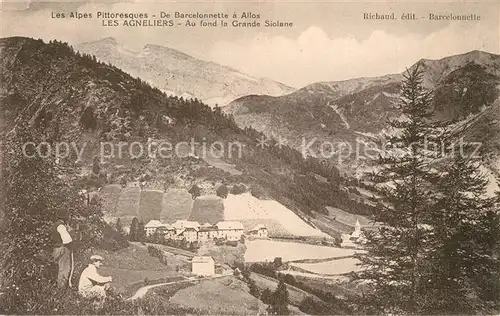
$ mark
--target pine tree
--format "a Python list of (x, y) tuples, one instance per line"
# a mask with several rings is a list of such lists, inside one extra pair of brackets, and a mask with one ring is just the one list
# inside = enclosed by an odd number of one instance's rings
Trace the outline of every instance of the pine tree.
[[(437, 184), (440, 194), (432, 214), (435, 228), (433, 236), (435, 248), (428, 256), (431, 261), (431, 275), (428, 286), (429, 299), (425, 302), (424, 313), (460, 314), (480, 312), (489, 313), (491, 303), (496, 304), (500, 303), (500, 288), (497, 281), (495, 285), (488, 280), (500, 279), (500, 263), (494, 252), (500, 245), (499, 235), (500, 229), (499, 214), (495, 208), (496, 198), (489, 198), (485, 196), (488, 180), (480, 170), (480, 161), (469, 156), (461, 149), (453, 151), (454, 156), (452, 161), (446, 165)], [(490, 293), (494, 288), (498, 294), (493, 298)]]
[(121, 236), (125, 236), (125, 230), (124, 232), (123, 227), (121, 223), (121, 219), (119, 218), (118, 218), (115, 225), (116, 230)]
[(279, 281), (277, 288), (273, 293), (271, 297), (271, 301), (268, 310), (270, 314), (279, 315), (287, 315), (290, 313), (288, 309), (289, 299), (289, 294), (286, 285), (283, 281)]
[(201, 190), (196, 184), (187, 192), (190, 193), (192, 195), (192, 199), (195, 199), (201, 195)]
[(138, 236), (139, 222), (137, 218), (135, 216), (132, 220), (129, 233), (129, 240), (132, 241), (138, 241)]
[(358, 274), (359, 278), (370, 282), (373, 290), (367, 295), (365, 303), (381, 312), (418, 313), (426, 298), (427, 274), (428, 264), (426, 259), (430, 246), (430, 235), (428, 230), (431, 225), (430, 211), (434, 202), (437, 198), (432, 183), (437, 176), (431, 169), (430, 162), (437, 157), (436, 152), (428, 148), (429, 141), (437, 142), (439, 138), (439, 124), (430, 122), (432, 94), (424, 89), (422, 83), (422, 73), (418, 66), (407, 71), (404, 78), (399, 106), (404, 116), (402, 120), (390, 121), (390, 125), (400, 132), (388, 140), (393, 147), (376, 161), (379, 170), (371, 175), (373, 183), (372, 188), (380, 195), (379, 208), (373, 213), (375, 222), (381, 223), (378, 232), (367, 232), (366, 253), (358, 256), (366, 270)]
[(137, 237), (137, 241), (141, 241), (142, 242), (146, 240), (146, 234), (144, 225), (143, 221), (139, 221), (136, 235)]

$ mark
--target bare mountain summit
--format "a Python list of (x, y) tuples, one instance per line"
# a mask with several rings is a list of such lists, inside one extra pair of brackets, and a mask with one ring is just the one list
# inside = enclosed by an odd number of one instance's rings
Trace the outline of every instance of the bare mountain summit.
[(113, 38), (108, 37), (98, 41), (83, 43), (75, 48), (82, 52), (94, 55), (100, 60), (118, 67), (135, 77), (139, 77), (168, 94), (190, 98), (197, 98), (211, 106), (223, 106), (240, 97), (251, 94), (277, 96), (281, 96), (293, 92), (295, 89), (278, 82), (267, 79), (255, 78), (242, 73), (234, 69), (211, 62), (200, 60), (174, 49), (162, 46), (148, 44), (139, 52), (129, 50), (123, 47)]

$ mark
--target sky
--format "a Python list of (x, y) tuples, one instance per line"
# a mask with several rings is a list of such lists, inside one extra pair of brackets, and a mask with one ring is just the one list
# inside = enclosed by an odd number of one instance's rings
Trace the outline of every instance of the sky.
[[(436, 59), (473, 50), (480, 50), (500, 54), (500, 1), (469, 2), (465, 1), (379, 2), (365, 0), (364, 2), (332, 2), (307, 0), (297, 1), (198, 1), (157, 2), (145, 1), (120, 2), (116, 1), (84, 2), (50, 2), (1, 0), (1, 36), (27, 36), (47, 40), (56, 39), (66, 41), (73, 45), (112, 36), (127, 49), (139, 51), (147, 44), (155, 44), (177, 49), (195, 57), (232, 67), (252, 76), (273, 79), (297, 88), (317, 81), (337, 81), (351, 78), (377, 76), (393, 73), (400, 73), (422, 58)], [(160, 11), (172, 13), (177, 12), (222, 12), (240, 15), (244, 12), (260, 14), (261, 25), (266, 20), (292, 22), (293, 28), (225, 28), (177, 27), (169, 28), (147, 27), (105, 27), (95, 16), (97, 11), (146, 13), (159, 15)], [(438, 14), (474, 14), (480, 17), (480, 21), (428, 21), (429, 13)], [(93, 12), (94, 19), (84, 20), (51, 18), (52, 12)], [(364, 13), (395, 13), (399, 20), (393, 21), (368, 20), (363, 18)], [(414, 13), (419, 19), (414, 21), (401, 21), (402, 13)]]

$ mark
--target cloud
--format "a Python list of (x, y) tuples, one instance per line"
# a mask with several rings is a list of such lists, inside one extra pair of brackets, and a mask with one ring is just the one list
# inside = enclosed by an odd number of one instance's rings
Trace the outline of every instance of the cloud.
[(311, 26), (295, 38), (268, 35), (261, 32), (251, 40), (221, 41), (215, 43), (209, 53), (209, 58), (217, 62), (229, 65), (253, 76), (271, 78), (298, 87), (314, 82), (341, 80), (358, 77), (376, 76), (403, 71), (421, 58), (436, 59), (477, 49), (497, 53), (499, 49), (497, 35), (480, 24), (463, 28), (455, 22), (440, 30), (424, 36), (410, 33), (403, 35), (389, 34), (383, 30), (374, 30), (368, 38), (361, 41), (349, 36), (332, 38), (318, 26)]

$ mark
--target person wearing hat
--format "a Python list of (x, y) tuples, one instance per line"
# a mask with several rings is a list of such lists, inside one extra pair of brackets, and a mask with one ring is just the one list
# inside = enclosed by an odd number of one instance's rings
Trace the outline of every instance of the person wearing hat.
[(110, 286), (110, 282), (112, 281), (112, 277), (105, 277), (100, 275), (97, 271), (101, 266), (103, 259), (100, 255), (92, 255), (90, 259), (91, 261), (87, 268), (84, 269), (80, 277), (78, 290), (81, 295), (87, 298), (95, 298), (102, 299), (106, 297), (106, 291)]
[(53, 251), (52, 253), (54, 261), (57, 263), (58, 267), (57, 281), (58, 287), (63, 288), (69, 285), (70, 272), (71, 268), (71, 249), (73, 245), (73, 241), (68, 231), (67, 222), (69, 218), (68, 212), (64, 210), (59, 210), (57, 214), (57, 219), (53, 224), (51, 232), (53, 244)]

